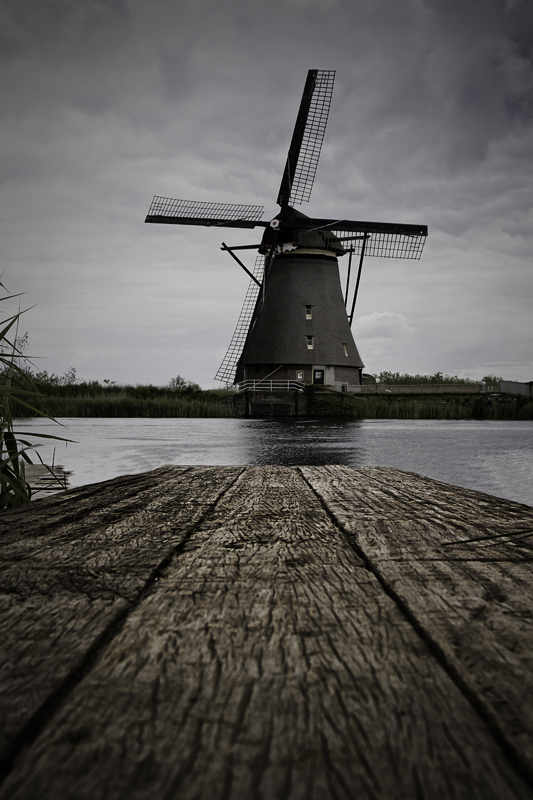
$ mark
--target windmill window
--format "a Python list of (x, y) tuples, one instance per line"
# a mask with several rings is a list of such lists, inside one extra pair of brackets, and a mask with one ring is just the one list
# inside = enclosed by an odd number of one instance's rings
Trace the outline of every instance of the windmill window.
[(314, 349), (314, 337), (312, 336), (307, 336), (307, 348), (310, 349)]
[(349, 355), (348, 351), (347, 346), (344, 342), (343, 345), (343, 347), (345, 356), (348, 357)]
[(311, 318), (312, 320), (312, 306), (310, 305), (306, 305), (305, 308), (306, 319), (310, 320)]

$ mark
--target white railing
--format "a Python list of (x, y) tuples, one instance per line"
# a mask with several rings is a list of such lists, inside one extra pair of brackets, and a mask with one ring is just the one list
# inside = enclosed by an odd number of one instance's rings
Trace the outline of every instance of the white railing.
[(238, 393), (246, 391), (262, 392), (265, 391), (303, 391), (305, 387), (304, 381), (282, 380), (264, 380), (247, 380), (234, 385), (233, 390)]

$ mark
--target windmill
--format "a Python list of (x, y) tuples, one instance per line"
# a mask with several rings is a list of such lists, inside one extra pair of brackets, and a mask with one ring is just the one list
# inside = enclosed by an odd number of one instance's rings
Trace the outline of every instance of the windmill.
[[(293, 206), (309, 201), (330, 109), (335, 71), (309, 70), (277, 199), (280, 211), (272, 220), (263, 221), (263, 206), (224, 204), (179, 200), (155, 196), (145, 222), (227, 228), (265, 228), (260, 244), (228, 247), (223, 241), (222, 246), (251, 277), (250, 284), (231, 344), (215, 378), (230, 383), (275, 379), (344, 387), (361, 383), (363, 366), (351, 330), (364, 256), (420, 259), (428, 226), (307, 217)], [(252, 271), (247, 268), (234, 251), (256, 249), (259, 255)], [(338, 257), (350, 254), (344, 296), (341, 288)], [(349, 296), (352, 258), (359, 256), (358, 273), (351, 300)]]

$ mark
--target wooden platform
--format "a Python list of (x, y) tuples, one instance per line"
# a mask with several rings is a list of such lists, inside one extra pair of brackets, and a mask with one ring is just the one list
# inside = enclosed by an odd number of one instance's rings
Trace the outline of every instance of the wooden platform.
[[(533, 509), (389, 468), (328, 467), (172, 467), (70, 490), (0, 516), (1, 582), (1, 800), (302, 800), (323, 798), (370, 800), (502, 800), (533, 797), (533, 537)], [(506, 532), (505, 538), (465, 543), (467, 538)]]
[(42, 464), (29, 464), (25, 466), (25, 476), (28, 483), (30, 484), (32, 492), (32, 499), (37, 499), (61, 492), (68, 488), (68, 477), (70, 473), (65, 471), (63, 466), (56, 465), (50, 468)]

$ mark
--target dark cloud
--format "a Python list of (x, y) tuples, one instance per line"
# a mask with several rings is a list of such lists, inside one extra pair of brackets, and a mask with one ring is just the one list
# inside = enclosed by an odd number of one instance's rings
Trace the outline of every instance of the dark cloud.
[(76, 63), (83, 59), (94, 61), (113, 54), (128, 37), (130, 15), (127, 0), (92, 0), (86, 3), (73, 3), (68, 0), (31, 0), (23, 4), (13, 0), (4, 0), (2, 7), (2, 25), (0, 31), (0, 40), (2, 59), (16, 61), (29, 60), (38, 68), (45, 62), (51, 65), (59, 65)]
[[(531, 146), (533, 95), (532, 43), (533, 7), (525, 0), (273, 0), (268, 4), (246, 0), (169, 0), (72, 3), (60, 0), (4, 0), (0, 30), (4, 132), (0, 188), (3, 264), (10, 289), (29, 289), (31, 301), (41, 303), (28, 320), (30, 335), (57, 371), (74, 364), (85, 377), (112, 377), (119, 380), (164, 382), (177, 371), (208, 386), (231, 336), (247, 281), (219, 250), (221, 237), (211, 231), (142, 224), (152, 194), (218, 201), (259, 203), (273, 216), (277, 191), (306, 71), (312, 67), (338, 70), (331, 115), (311, 203), (301, 209), (311, 213), (430, 224), (430, 237), (421, 263), (367, 260), (361, 295), (360, 347), (368, 368), (478, 372), (496, 349), (508, 377), (531, 378), (530, 336)], [(232, 232), (234, 243), (250, 241), (249, 233)]]

